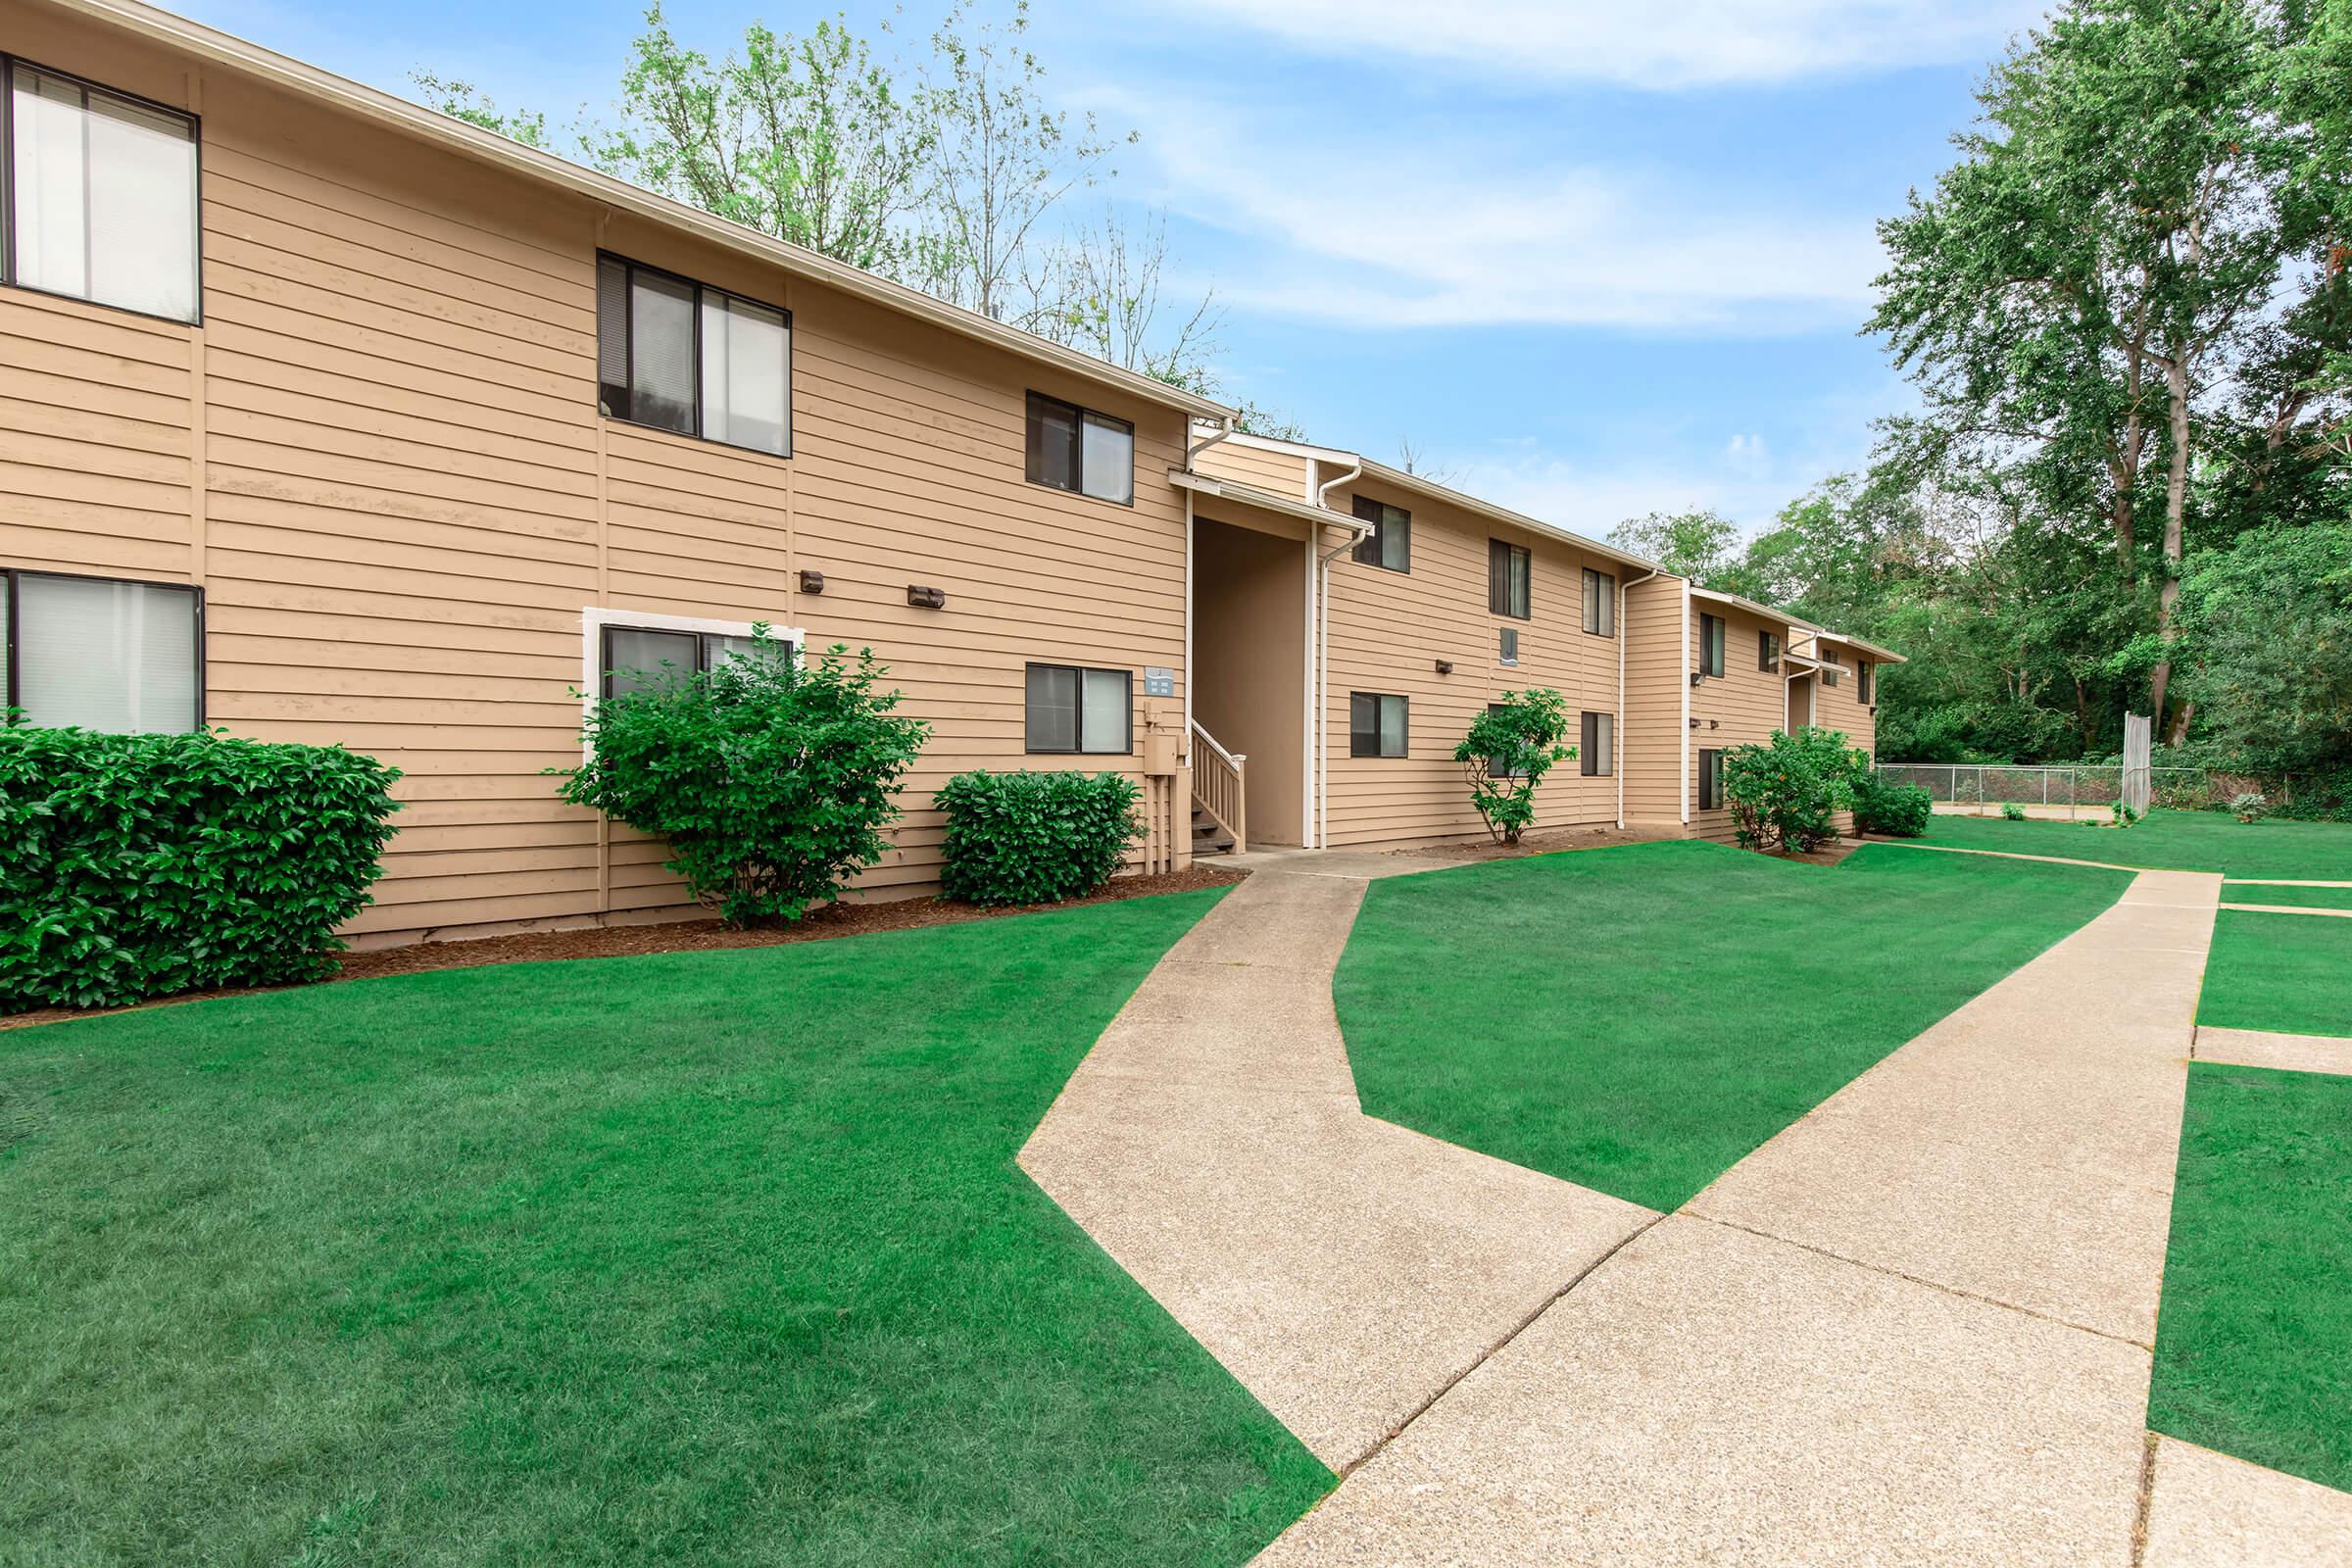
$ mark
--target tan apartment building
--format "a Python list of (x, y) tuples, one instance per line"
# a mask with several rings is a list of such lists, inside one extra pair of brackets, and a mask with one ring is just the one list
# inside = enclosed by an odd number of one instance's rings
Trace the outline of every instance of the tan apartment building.
[[(1037, 765), (1122, 770), (1145, 784), (1151, 827), (1138, 865), (1187, 864), (1196, 812), (1269, 844), (1411, 843), (1477, 833), (1451, 749), (1479, 706), (1506, 688), (1556, 686), (1579, 709), (1584, 757), (1546, 783), (1544, 821), (1708, 830), (1692, 747), (1699, 723), (1697, 590), (1619, 551), (1340, 451), (1235, 435), (1221, 407), (129, 0), (0, 0), (0, 166), (11, 170), (0, 258), (0, 680), (31, 721), (345, 744), (401, 766), (399, 831), (356, 938), (375, 942), (692, 913), (657, 845), (559, 801), (549, 771), (577, 762), (583, 705), (662, 665), (708, 666), (763, 623), (802, 649), (872, 647), (932, 732), (891, 856), (863, 881), (879, 897), (933, 885), (942, 829), (930, 793), (956, 770)], [(1779, 712), (1866, 713), (1868, 691), (1790, 664)], [(1741, 739), (1769, 713), (1740, 706)]]

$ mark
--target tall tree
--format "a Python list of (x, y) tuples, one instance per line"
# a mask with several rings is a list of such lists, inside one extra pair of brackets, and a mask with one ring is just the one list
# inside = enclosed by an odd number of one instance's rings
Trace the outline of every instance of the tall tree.
[(1609, 532), (1608, 542), (1626, 551), (1657, 562), (1670, 571), (1709, 585), (1737, 562), (1738, 525), (1710, 510), (1696, 509), (1679, 514), (1656, 512), (1624, 521)]
[[(1912, 438), (1940, 446), (1947, 462), (2020, 467), (2052, 512), (2089, 505), (2102, 516), (2128, 583), (2139, 571), (2138, 513), (2152, 498), (2151, 459), (2161, 457), (2164, 520), (2154, 619), (2162, 645), (2172, 641), (2200, 408), (2222, 386), (2226, 347), (2267, 297), (2278, 269), (2273, 184), (2260, 149), (2267, 132), (2266, 77), (2271, 40), (2247, 0), (2078, 0), (2013, 49), (1981, 89), (1982, 124), (1956, 139), (1964, 158), (1902, 217), (1881, 224), (1890, 262), (1873, 321), (1928, 401)], [(2162, 648), (2150, 670), (2150, 700), (2162, 711), (2172, 664)]]

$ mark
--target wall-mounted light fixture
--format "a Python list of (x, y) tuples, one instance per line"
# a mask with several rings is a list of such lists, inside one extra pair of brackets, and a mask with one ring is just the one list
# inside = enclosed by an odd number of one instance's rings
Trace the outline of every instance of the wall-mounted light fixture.
[(1454, 666), (1452, 662), (1443, 660), (1435, 661), (1435, 671), (1441, 675), (1447, 675), (1452, 673)]
[(1689, 684), (1694, 688), (1700, 685), (1704, 677), (1702, 672), (1693, 670), (1689, 677)]
[(802, 593), (812, 595), (822, 595), (825, 587), (825, 577), (821, 570), (804, 568), (799, 571), (799, 586)]
[(944, 589), (931, 586), (908, 585), (907, 602), (911, 607), (935, 610), (943, 609), (947, 601)]

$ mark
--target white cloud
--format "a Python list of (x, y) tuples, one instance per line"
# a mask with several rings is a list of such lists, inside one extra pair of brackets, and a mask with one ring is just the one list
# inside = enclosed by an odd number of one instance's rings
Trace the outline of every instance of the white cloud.
[(1703, 176), (1566, 165), (1509, 168), (1490, 141), (1470, 146), (1420, 134), (1398, 144), (1348, 126), (1345, 139), (1255, 106), (1166, 105), (1134, 100), (1118, 108), (1147, 122), (1144, 145), (1177, 209), (1247, 238), (1253, 250), (1246, 279), (1221, 290), (1228, 303), (1300, 318), (1362, 326), (1452, 326), (1505, 323), (1784, 331), (1857, 323), (1865, 312), (1882, 257), (1869, 217), (1801, 212), (1788, 203), (1712, 188)]
[(1185, 13), (1270, 33), (1305, 50), (1331, 55), (1402, 57), (1510, 79), (1607, 81), (1648, 89), (1775, 82), (1838, 74), (1982, 59), (2047, 9), (2035, 0), (1685, 0), (1671, 8), (1623, 0), (1480, 0), (1438, 6), (1422, 0), (1186, 0)]

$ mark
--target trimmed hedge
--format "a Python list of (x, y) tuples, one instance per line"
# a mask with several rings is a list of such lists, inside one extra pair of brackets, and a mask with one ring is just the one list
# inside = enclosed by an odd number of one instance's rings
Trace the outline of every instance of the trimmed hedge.
[(1925, 835), (1933, 811), (1931, 792), (1915, 784), (1887, 784), (1874, 772), (1865, 772), (1859, 785), (1852, 812), (1857, 831), (1901, 838), (1917, 838)]
[(948, 818), (942, 872), (943, 893), (947, 898), (987, 906), (1051, 903), (1094, 891), (1111, 877), (1142, 831), (1135, 811), (1142, 792), (1136, 782), (1119, 774), (1023, 770), (1008, 773), (969, 772), (952, 777), (936, 796)]
[(368, 904), (396, 805), (386, 792), (399, 770), (341, 748), (255, 742), (218, 734), (113, 735), (74, 729), (0, 727), (0, 1014), (43, 1005), (107, 1006), (191, 989), (305, 981), (330, 970), (335, 928)]

